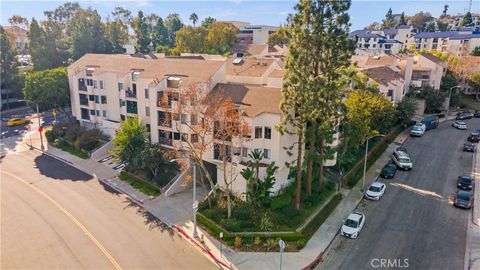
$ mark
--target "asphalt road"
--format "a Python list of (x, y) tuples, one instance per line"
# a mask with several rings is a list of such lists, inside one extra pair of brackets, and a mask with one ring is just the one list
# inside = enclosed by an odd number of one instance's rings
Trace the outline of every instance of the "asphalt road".
[(480, 128), (480, 119), (466, 120), (470, 131), (457, 130), (451, 127), (451, 122), (442, 123), (437, 129), (429, 131), (421, 138), (410, 138), (405, 144), (414, 161), (414, 169), (408, 172), (398, 171), (394, 179), (380, 180), (388, 184), (386, 192), (380, 201), (362, 201), (357, 210), (366, 214), (366, 222), (357, 239), (347, 239), (338, 235), (332, 243), (318, 269), (438, 269), (456, 270), (464, 268), (464, 259), (466, 247), (467, 225), (469, 211), (453, 207), (452, 198), (457, 190), (456, 179), (458, 175), (471, 172), (473, 153), (462, 153), (463, 144), (468, 136), (469, 132), (475, 128)]
[(215, 269), (216, 267), (197, 250), (182, 238), (168, 230), (165, 226), (130, 202), (126, 197), (111, 190), (85, 174), (61, 162), (32, 150), (8, 154), (0, 159), (1, 194), (1, 258), (0, 269), (168, 269)]

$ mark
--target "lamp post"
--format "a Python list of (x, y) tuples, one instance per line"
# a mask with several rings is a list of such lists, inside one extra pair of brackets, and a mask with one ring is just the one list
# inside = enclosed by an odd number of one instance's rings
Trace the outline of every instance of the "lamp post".
[(378, 135), (374, 135), (368, 138), (367, 137), (366, 144), (365, 154), (364, 163), (364, 170), (363, 174), (362, 189), (361, 191), (363, 192), (365, 189), (365, 185), (366, 169), (368, 154), (368, 146), (369, 140), (375, 137), (383, 137), (386, 135), (380, 134), (376, 134)]
[(449, 113), (450, 103), (451, 97), (451, 93), (454, 88), (459, 88), (460, 86), (458, 85), (456, 86), (454, 86), (449, 89), (448, 105), (447, 108), (445, 116), (445, 119), (447, 119)]
[[(30, 100), (19, 100), (21, 101), (30, 102), (36, 105), (37, 114), (38, 120), (39, 129), (41, 128), (41, 125), (40, 116), (38, 103), (34, 102)], [(41, 150), (43, 153), (44, 149), (44, 145), (43, 142), (42, 131), (39, 130), (40, 138), (41, 146)]]
[[(192, 205), (193, 211), (193, 219), (194, 227), (193, 236), (194, 238), (198, 238), (197, 225), (196, 219), (196, 215), (198, 208), (198, 202), (196, 199), (196, 168), (195, 164), (191, 162), (189, 158), (181, 158), (184, 159), (188, 159), (193, 167), (193, 201)], [(175, 162), (182, 159), (173, 159), (169, 161), (171, 162)]]

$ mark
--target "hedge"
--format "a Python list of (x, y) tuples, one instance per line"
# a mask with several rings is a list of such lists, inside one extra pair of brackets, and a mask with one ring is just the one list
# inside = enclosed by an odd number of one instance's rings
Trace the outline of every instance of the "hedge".
[(119, 175), (119, 179), (128, 183), (133, 187), (135, 188), (146, 195), (152, 196), (156, 196), (161, 194), (161, 193), (160, 189), (139, 178), (132, 174), (125, 171), (122, 171)]

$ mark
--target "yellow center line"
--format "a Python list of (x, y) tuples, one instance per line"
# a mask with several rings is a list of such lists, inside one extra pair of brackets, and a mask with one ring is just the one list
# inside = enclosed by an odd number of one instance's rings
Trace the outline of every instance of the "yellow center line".
[(83, 231), (111, 262), (115, 269), (119, 270), (123, 269), (113, 257), (97, 239), (93, 235), (84, 225), (54, 199), (27, 181), (9, 172), (2, 170), (1, 172), (14, 178), (20, 181), (41, 195), (53, 204), (69, 218)]

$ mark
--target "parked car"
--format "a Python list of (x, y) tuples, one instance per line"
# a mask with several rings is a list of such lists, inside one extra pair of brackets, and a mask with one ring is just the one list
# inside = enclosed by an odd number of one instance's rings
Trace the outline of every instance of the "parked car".
[(413, 163), (411, 159), (408, 154), (405, 153), (400, 151), (394, 151), (394, 153), (392, 155), (392, 159), (395, 164), (399, 167), (399, 169), (407, 170), (411, 170), (413, 167)]
[(473, 143), (467, 142), (469, 143), (465, 143), (463, 147), (463, 151), (466, 152), (474, 152), (475, 150), (475, 144)]
[(365, 198), (372, 200), (379, 200), (382, 195), (384, 194), (386, 187), (387, 186), (383, 183), (379, 182), (375, 182), (371, 184), (367, 190), (364, 195)]
[(25, 118), (10, 118), (7, 123), (7, 126), (10, 127), (18, 125), (22, 125), (30, 123), (30, 120), (29, 120)]
[(473, 177), (464, 175), (462, 176), (458, 176), (457, 183), (457, 187), (464, 190), (471, 190), (473, 186)]
[(401, 147), (397, 147), (395, 151), (398, 152), (402, 152), (408, 155), (409, 155), (408, 151), (406, 147), (400, 146)]
[(478, 118), (480, 118), (480, 111), (476, 111), (473, 115), (473, 117)]
[(467, 128), (467, 126), (465, 122), (461, 121), (457, 121), (459, 120), (455, 121), (452, 124), (452, 126), (458, 129), (462, 130), (466, 130)]
[(380, 175), (382, 178), (389, 179), (393, 178), (395, 176), (397, 169), (397, 165), (393, 162), (389, 162), (383, 167)]
[(472, 199), (470, 194), (468, 191), (460, 190), (459, 192), (458, 190), (454, 199), (454, 206), (466, 209), (470, 209), (472, 205)]
[(410, 132), (410, 136), (419, 136), (419, 137), (423, 136), (426, 130), (426, 128), (425, 124), (421, 123), (419, 124), (417, 124), (412, 127)]
[(352, 212), (344, 222), (341, 228), (341, 235), (349, 238), (353, 238), (353, 239), (357, 238), (359, 233), (363, 227), (363, 226), (365, 222), (365, 216), (363, 213), (357, 212)]
[(480, 132), (472, 132), (467, 139), (468, 142), (477, 143), (480, 141)]
[(473, 116), (473, 114), (469, 112), (463, 112), (459, 114), (458, 113), (456, 119), (459, 120), (471, 119)]
[(433, 116), (424, 117), (426, 118), (422, 119), (421, 123), (425, 124), (427, 130), (433, 129), (437, 127), (439, 123), (439, 117), (435, 115), (431, 115)]

